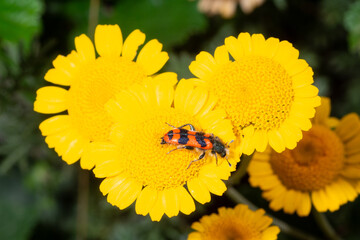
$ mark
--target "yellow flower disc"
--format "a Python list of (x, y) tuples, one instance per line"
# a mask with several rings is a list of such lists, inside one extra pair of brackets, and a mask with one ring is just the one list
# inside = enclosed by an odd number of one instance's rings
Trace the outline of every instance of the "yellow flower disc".
[[(188, 214), (195, 210), (194, 202), (190, 195), (199, 202), (203, 204), (210, 201), (210, 192), (220, 196), (227, 189), (222, 180), (227, 179), (235, 168), (236, 163), (239, 159), (239, 153), (234, 151), (237, 143), (232, 143), (228, 157), (229, 163), (219, 155), (217, 163), (211, 154), (211, 150), (207, 150), (205, 156), (202, 160), (196, 161), (203, 151), (198, 149), (191, 150), (179, 148), (183, 145), (161, 144), (163, 135), (175, 128), (167, 124), (177, 127), (187, 124), (192, 124), (196, 130), (211, 133), (220, 138), (224, 144), (235, 138), (230, 121), (226, 118), (226, 112), (218, 108), (214, 109), (215, 99), (205, 89), (195, 86), (187, 80), (181, 80), (175, 91), (174, 87), (177, 82), (176, 75), (168, 73), (150, 79), (143, 85), (135, 85), (117, 95), (115, 99), (111, 100), (106, 104), (106, 108), (115, 123), (111, 132), (111, 143), (93, 143), (91, 152), (88, 156), (89, 161), (94, 161), (96, 165), (94, 171), (96, 177), (105, 178), (100, 187), (103, 194), (108, 196), (108, 202), (122, 209), (126, 208), (136, 200), (135, 208), (137, 213), (145, 216), (149, 214), (152, 220), (159, 221), (165, 213), (169, 217), (178, 215), (179, 211)], [(183, 128), (190, 130), (189, 125)]]
[(104, 104), (116, 94), (126, 87), (136, 83), (141, 83), (147, 77), (145, 72), (142, 67), (138, 64), (127, 59), (117, 57), (109, 58), (100, 57), (95, 60), (87, 64), (80, 67), (77, 73), (76, 79), (70, 87), (68, 101), (68, 112), (74, 124), (74, 127), (78, 128), (80, 133), (88, 138), (92, 141), (108, 141), (110, 129), (112, 122), (104, 108)]
[[(294, 149), (302, 136), (301, 130), (309, 130), (311, 126), (310, 118), (314, 117), (315, 112), (314, 108), (320, 104), (320, 99), (317, 95), (319, 90), (313, 85), (313, 71), (304, 60), (298, 59), (299, 53), (289, 42), (272, 38), (266, 39), (260, 34), (251, 35), (247, 33), (241, 33), (237, 38), (231, 37), (225, 38), (225, 45), (217, 48), (213, 56), (206, 52), (199, 53), (194, 61), (190, 64), (189, 69), (198, 79), (191, 79), (198, 85), (207, 87), (219, 100), (218, 105), (225, 110), (232, 122), (237, 137), (242, 140), (241, 150), (249, 156), (255, 149), (262, 153), (269, 144), (277, 152), (281, 152), (287, 149)], [(229, 59), (229, 53), (233, 56), (234, 61)]]
[(303, 138), (295, 149), (278, 153), (269, 148), (263, 153), (256, 153), (253, 158), (248, 170), (250, 176), (249, 180), (251, 185), (260, 187), (263, 191), (263, 197), (270, 201), (270, 208), (276, 211), (282, 209), (287, 213), (292, 214), (296, 212), (299, 216), (308, 216), (311, 210), (312, 204), (319, 212), (338, 210), (340, 206), (355, 199), (360, 191), (360, 123), (359, 116), (352, 114), (347, 115), (340, 121), (334, 118), (329, 118), (330, 110), (330, 101), (326, 98), (322, 98), (322, 105), (318, 108), (313, 122), (313, 126), (308, 132), (304, 132)]
[[(282, 66), (274, 60), (260, 56), (246, 56), (236, 62), (231, 62), (225, 65), (214, 73), (213, 77), (208, 82), (209, 88), (213, 93), (220, 89), (225, 89), (218, 92), (219, 101), (219, 105), (228, 109), (227, 113), (233, 121), (233, 125), (238, 127), (234, 128), (239, 136), (245, 127), (252, 125), (257, 129), (267, 131), (279, 128), (284, 121), (289, 117), (291, 106), (294, 99), (294, 93), (291, 78)], [(227, 96), (234, 96), (234, 98), (230, 98)], [(231, 80), (236, 78), (236, 81)]]
[(276, 226), (270, 226), (272, 219), (264, 215), (265, 211), (261, 209), (254, 211), (249, 210), (247, 206), (242, 204), (239, 204), (233, 209), (223, 207), (218, 209), (219, 214), (212, 214), (201, 218), (200, 221), (192, 224), (192, 228), (198, 232), (189, 233), (188, 240), (226, 240), (233, 239), (250, 240), (265, 239), (269, 240), (276, 239), (280, 229)]
[[(76, 51), (72, 51), (68, 56), (59, 55), (53, 62), (54, 67), (46, 73), (45, 80), (58, 85), (68, 86), (69, 90), (59, 87), (51, 86), (40, 88), (37, 92), (37, 96), (34, 106), (34, 110), (41, 113), (52, 114), (68, 111), (61, 115), (57, 115), (46, 120), (40, 124), (40, 129), (49, 147), (54, 149), (69, 165), (80, 159), (81, 168), (91, 169), (95, 163), (86, 160), (91, 142), (102, 141), (108, 141), (111, 128), (113, 123), (104, 108), (104, 104), (113, 98), (116, 94), (134, 84), (140, 83), (161, 69), (168, 59), (168, 54), (162, 51), (162, 45), (155, 39), (145, 44), (134, 62), (139, 46), (145, 42), (145, 34), (136, 29), (123, 41), (122, 33), (118, 25), (98, 25), (95, 32), (95, 46), (88, 37), (83, 34), (75, 38)], [(95, 48), (100, 56), (96, 57)]]
[(188, 122), (193, 124), (193, 126), (199, 126), (199, 122), (196, 118), (181, 111), (177, 111), (173, 108), (167, 108), (154, 112), (151, 117), (136, 125), (125, 130), (123, 135), (128, 136), (122, 139), (121, 146), (119, 143), (118, 150), (122, 161), (119, 167), (123, 169), (138, 182), (145, 186), (150, 186), (157, 190), (162, 190), (184, 185), (189, 180), (197, 176), (203, 165), (213, 158), (205, 158), (199, 161), (192, 163), (188, 170), (187, 168), (192, 160), (198, 159), (201, 153), (196, 151), (182, 150), (178, 150), (168, 153), (169, 151), (173, 150), (177, 147), (168, 144), (160, 145), (161, 137), (173, 128), (164, 123), (170, 123), (176, 126), (180, 126)]

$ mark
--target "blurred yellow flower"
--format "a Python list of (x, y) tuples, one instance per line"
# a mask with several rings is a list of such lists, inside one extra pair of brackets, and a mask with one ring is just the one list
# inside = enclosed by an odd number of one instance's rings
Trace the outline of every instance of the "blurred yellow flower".
[(222, 207), (218, 209), (219, 214), (212, 214), (201, 218), (200, 221), (192, 224), (192, 228), (197, 231), (189, 234), (188, 240), (218, 240), (241, 239), (247, 239), (272, 240), (277, 239), (277, 236), (280, 231), (279, 227), (275, 226), (270, 226), (272, 220), (270, 217), (264, 216), (265, 212), (262, 208), (255, 211), (249, 210), (247, 205), (242, 204), (238, 204), (234, 209)]
[(330, 110), (330, 100), (327, 98), (322, 98), (322, 105), (317, 108), (316, 115), (313, 121), (313, 126), (308, 132), (304, 132), (304, 136), (295, 149), (289, 150), (279, 153), (269, 149), (263, 153), (256, 153), (251, 162), (248, 171), (250, 176), (249, 180), (252, 186), (259, 186), (263, 191), (263, 197), (270, 201), (270, 208), (276, 211), (283, 209), (285, 213), (292, 214), (295, 212), (300, 216), (305, 216), (309, 215), (312, 205), (320, 212), (324, 212), (328, 210), (333, 211), (338, 210), (340, 206), (355, 199), (360, 191), (360, 123), (359, 116), (353, 113), (347, 115), (340, 120), (333, 118), (329, 118)]
[[(155, 39), (150, 41), (142, 48), (135, 62), (134, 60), (139, 46), (145, 42), (145, 34), (137, 30), (133, 31), (124, 42), (121, 31), (118, 25), (98, 25), (95, 32), (95, 44), (96, 50), (100, 56), (96, 58), (94, 46), (90, 39), (83, 34), (75, 38), (76, 51), (72, 51), (68, 56), (59, 55), (53, 62), (54, 67), (46, 73), (45, 80), (66, 87), (49, 86), (38, 89), (34, 107), (35, 111), (46, 114), (63, 113), (52, 117), (40, 123), (40, 129), (49, 147), (54, 149), (69, 165), (75, 162), (88, 151), (90, 142), (108, 140), (112, 122), (104, 108), (104, 104), (117, 93), (133, 84), (142, 82), (149, 76), (160, 70), (169, 58), (167, 53), (161, 51), (162, 45)], [(90, 169), (94, 166), (92, 162), (85, 161), (81, 159), (81, 168)]]
[[(268, 144), (277, 152), (283, 152), (286, 148), (293, 149), (302, 137), (302, 130), (308, 130), (312, 127), (310, 119), (316, 114), (314, 108), (320, 104), (320, 97), (318, 97), (318, 90), (313, 84), (313, 71), (304, 60), (298, 59), (299, 53), (289, 42), (271, 38), (265, 40), (262, 34), (255, 34), (251, 36), (247, 33), (241, 33), (238, 38), (232, 37), (225, 38), (225, 46), (218, 47), (215, 51), (214, 57), (207, 52), (202, 52), (197, 55), (196, 60), (190, 64), (189, 69), (197, 78), (191, 79), (199, 85), (207, 87), (219, 99), (218, 105), (226, 111), (233, 124), (235, 133), (238, 138), (243, 138), (241, 148), (243, 153), (250, 155), (255, 149), (260, 152), (265, 151)], [(232, 55), (234, 61), (230, 60), (228, 52)]]
[(191, 161), (199, 158), (200, 153), (194, 150), (181, 149), (171, 152), (176, 146), (161, 143), (161, 137), (173, 128), (165, 123), (179, 126), (190, 123), (198, 130), (214, 134), (225, 142), (229, 142), (235, 138), (230, 121), (226, 117), (225, 111), (220, 109), (214, 109), (216, 99), (212, 96), (202, 87), (196, 87), (190, 82), (182, 79), (174, 90), (177, 81), (175, 73), (167, 73), (149, 79), (144, 85), (137, 84), (122, 92), (106, 104), (106, 108), (115, 123), (110, 135), (111, 143), (93, 143), (89, 158), (97, 164), (93, 170), (97, 178), (105, 178), (101, 184), (100, 189), (103, 194), (108, 196), (108, 202), (122, 209), (126, 208), (136, 200), (135, 208), (137, 213), (144, 216), (149, 214), (153, 221), (159, 221), (164, 213), (169, 217), (178, 215), (179, 211), (188, 214), (195, 210), (194, 199), (203, 204), (210, 201), (210, 192), (221, 196), (227, 188), (222, 180), (228, 179), (230, 172), (235, 170), (235, 166), (239, 159), (239, 154), (230, 149), (229, 162), (233, 165), (231, 166), (220, 158), (218, 164), (208, 153), (202, 160), (194, 162), (189, 166)]
[(234, 16), (236, 12), (237, 5), (239, 4), (241, 8), (244, 13), (249, 14), (256, 8), (263, 4), (266, 0), (199, 0), (198, 5), (198, 7), (200, 11), (210, 15), (215, 15), (219, 14), (224, 18), (230, 18)]

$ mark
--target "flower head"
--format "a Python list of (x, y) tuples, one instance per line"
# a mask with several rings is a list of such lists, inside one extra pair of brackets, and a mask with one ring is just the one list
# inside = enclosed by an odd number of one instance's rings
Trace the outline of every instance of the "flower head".
[[(156, 40), (151, 40), (142, 48), (135, 62), (134, 58), (137, 54), (138, 47), (144, 43), (146, 35), (138, 30), (134, 30), (123, 43), (122, 33), (118, 25), (98, 25), (95, 32), (95, 47), (89, 38), (83, 34), (75, 38), (76, 50), (65, 56), (59, 55), (53, 62), (54, 67), (45, 74), (46, 81), (67, 87), (49, 86), (41, 88), (37, 91), (37, 96), (34, 105), (34, 110), (41, 113), (52, 114), (67, 111), (63, 114), (57, 115), (46, 120), (40, 124), (40, 129), (49, 147), (54, 149), (68, 164), (74, 163), (87, 152), (90, 142), (108, 140), (112, 121), (104, 109), (104, 104), (117, 93), (133, 84), (143, 82), (147, 77), (159, 71), (168, 60), (168, 54), (161, 51), (162, 45)], [(81, 160), (81, 167), (88, 169), (93, 168), (93, 163)], [(100, 57), (95, 56), (95, 48), (98, 53)]]
[[(286, 148), (291, 149), (295, 148), (296, 144), (302, 137), (302, 130), (309, 130), (311, 126), (310, 118), (316, 113), (314, 108), (320, 104), (320, 99), (317, 95), (319, 90), (313, 85), (313, 71), (304, 60), (298, 59), (299, 53), (289, 42), (271, 38), (265, 40), (261, 34), (255, 34), (251, 36), (247, 33), (241, 33), (237, 38), (229, 37), (225, 39), (225, 46), (218, 47), (215, 51), (214, 57), (206, 52), (201, 52), (189, 66), (190, 71), (199, 79), (193, 79), (196, 83), (207, 88), (219, 98), (218, 105), (226, 111), (233, 124), (236, 136), (243, 138), (243, 152), (249, 155), (255, 150), (263, 152), (268, 144), (277, 152), (281, 152)], [(234, 61), (230, 60), (228, 53), (232, 55)]]
[(252, 186), (259, 186), (263, 191), (263, 197), (270, 201), (270, 208), (276, 211), (282, 209), (287, 213), (292, 214), (296, 211), (299, 216), (305, 216), (309, 215), (312, 205), (320, 212), (337, 210), (342, 205), (355, 199), (360, 191), (360, 123), (359, 116), (355, 114), (348, 114), (340, 120), (333, 118), (329, 118), (330, 108), (330, 101), (326, 98), (322, 98), (322, 104), (317, 110), (312, 127), (308, 132), (304, 132), (303, 138), (295, 149), (277, 153), (269, 148), (263, 153), (256, 153), (250, 163), (248, 171), (250, 176), (249, 180)]
[(219, 14), (224, 18), (230, 18), (234, 16), (236, 12), (237, 6), (239, 3), (241, 8), (244, 13), (249, 14), (257, 7), (263, 4), (265, 0), (199, 0), (198, 5), (199, 10), (210, 15), (215, 15)]
[(275, 226), (270, 226), (272, 220), (270, 217), (264, 216), (265, 212), (262, 208), (255, 211), (249, 210), (248, 206), (243, 204), (238, 204), (234, 209), (222, 207), (218, 209), (219, 214), (212, 214), (201, 218), (199, 222), (192, 223), (192, 228), (197, 232), (190, 233), (187, 240), (217, 240), (240, 239), (259, 239), (268, 240), (277, 239), (277, 236), (280, 231), (279, 227)]
[[(231, 171), (235, 170), (235, 165), (240, 156), (230, 150), (229, 160), (231, 166), (219, 156), (218, 163), (208, 153), (202, 160), (191, 162), (198, 159), (201, 151), (182, 149), (175, 150), (176, 146), (168, 144), (161, 144), (161, 138), (173, 128), (166, 123), (176, 126), (192, 123), (196, 130), (214, 134), (220, 138), (224, 143), (229, 142), (235, 138), (230, 121), (225, 119), (226, 113), (220, 109), (214, 109), (215, 99), (204, 88), (196, 87), (189, 81), (180, 80), (175, 91), (174, 87), (177, 83), (176, 74), (166, 73), (153, 78), (142, 85), (137, 84), (122, 92), (106, 104), (106, 108), (115, 123), (110, 135), (111, 143), (92, 143), (92, 150), (89, 156), (96, 165), (93, 171), (98, 178), (105, 178), (101, 184), (100, 189), (104, 195), (108, 194), (107, 201), (123, 210), (136, 200), (135, 208), (137, 213), (145, 216), (149, 213), (152, 220), (159, 221), (164, 213), (170, 217), (178, 215), (179, 211), (189, 215), (195, 208), (194, 202), (191, 196), (202, 204), (210, 201), (210, 192), (221, 196), (227, 187), (221, 180), (229, 177)], [(185, 183), (188, 191), (184, 187)]]

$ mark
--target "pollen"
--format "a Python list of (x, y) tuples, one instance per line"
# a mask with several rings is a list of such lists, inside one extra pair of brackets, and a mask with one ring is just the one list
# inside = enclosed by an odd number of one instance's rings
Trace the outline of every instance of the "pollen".
[(311, 191), (320, 189), (331, 183), (338, 175), (343, 167), (344, 163), (344, 147), (339, 137), (331, 130), (321, 125), (315, 125), (307, 132), (303, 132), (303, 139), (299, 142), (297, 147), (293, 150), (286, 150), (282, 153), (277, 153), (273, 151), (270, 162), (272, 168), (283, 184), (288, 188), (304, 191)]
[(81, 66), (77, 72), (76, 81), (72, 82), (69, 92), (68, 105), (68, 112), (73, 123), (81, 134), (87, 137), (92, 141), (104, 141), (108, 140), (110, 129), (112, 122), (104, 108), (104, 104), (116, 94), (126, 87), (136, 83), (140, 83), (146, 78), (146, 74), (139, 64), (123, 58), (115, 57), (100, 57), (95, 60), (87, 64)]
[(208, 85), (218, 96), (220, 106), (226, 110), (235, 127), (236, 135), (245, 127), (252, 125), (259, 130), (268, 130), (278, 128), (289, 115), (291, 106), (294, 99), (294, 93), (291, 78), (284, 68), (277, 62), (269, 58), (261, 56), (250, 56), (246, 56), (234, 62), (230, 62), (220, 68), (215, 72)]
[(189, 180), (197, 176), (201, 168), (207, 161), (212, 161), (208, 154), (204, 159), (194, 162), (188, 167), (191, 161), (198, 159), (201, 153), (195, 150), (180, 149), (174, 150), (178, 146), (166, 144), (161, 144), (161, 139), (166, 133), (172, 129), (167, 123), (176, 126), (180, 126), (187, 123), (191, 123), (198, 130), (199, 123), (197, 119), (173, 108), (159, 110), (150, 117), (141, 123), (135, 125), (124, 132), (124, 136), (126, 136), (118, 147), (118, 152), (120, 152), (121, 163), (124, 171), (135, 179), (144, 186), (149, 186), (160, 191), (165, 189), (182, 186)]

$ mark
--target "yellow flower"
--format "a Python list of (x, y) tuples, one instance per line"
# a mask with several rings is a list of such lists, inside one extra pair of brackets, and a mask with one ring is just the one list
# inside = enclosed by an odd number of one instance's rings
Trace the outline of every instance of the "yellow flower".
[[(155, 39), (150, 41), (142, 48), (135, 62), (134, 60), (139, 46), (145, 42), (145, 34), (137, 30), (133, 31), (124, 42), (121, 31), (118, 25), (98, 25), (95, 32), (95, 44), (96, 50), (100, 56), (96, 58), (94, 46), (90, 39), (83, 34), (75, 38), (76, 51), (72, 51), (68, 56), (59, 55), (53, 62), (54, 67), (46, 73), (45, 80), (66, 87), (49, 86), (41, 88), (37, 91), (37, 95), (33, 110), (46, 114), (63, 113), (52, 117), (40, 123), (40, 129), (49, 147), (54, 149), (69, 165), (75, 162), (89, 150), (89, 144), (94, 141), (107, 141), (112, 123), (104, 108), (104, 104), (117, 93), (133, 84), (142, 82), (149, 76), (159, 71), (168, 60), (168, 54), (161, 51), (162, 45)], [(93, 163), (81, 159), (81, 168), (92, 169)]]
[(189, 233), (188, 240), (217, 240), (240, 239), (249, 239), (270, 240), (277, 239), (277, 236), (280, 231), (279, 227), (275, 226), (270, 226), (272, 220), (270, 217), (264, 216), (265, 212), (262, 208), (255, 211), (249, 210), (247, 205), (242, 204), (238, 204), (234, 209), (222, 207), (218, 209), (219, 214), (212, 214), (201, 218), (200, 221), (192, 224), (192, 228), (198, 232)]
[[(214, 57), (206, 52), (199, 53), (194, 61), (190, 64), (189, 69), (199, 79), (192, 79), (198, 84), (206, 87), (219, 98), (218, 106), (226, 110), (228, 116), (232, 121), (237, 137), (244, 138), (242, 142), (243, 153), (250, 155), (255, 149), (260, 152), (264, 151), (268, 144), (277, 152), (282, 152), (286, 148), (291, 149), (295, 148), (296, 144), (302, 137), (302, 130), (308, 130), (312, 127), (309, 119), (314, 116), (316, 106), (320, 105), (320, 99), (317, 95), (319, 90), (313, 85), (313, 71), (304, 60), (298, 59), (299, 53), (289, 42), (271, 38), (265, 40), (262, 34), (255, 34), (251, 36), (247, 33), (240, 33), (238, 38), (232, 37), (225, 38), (225, 46), (220, 46), (215, 51)], [(232, 55), (235, 61), (229, 60), (228, 52)]]
[(353, 113), (347, 115), (340, 120), (333, 118), (329, 118), (330, 108), (330, 102), (328, 98), (322, 98), (322, 104), (317, 110), (316, 115), (313, 121), (313, 126), (308, 132), (304, 132), (304, 136), (295, 149), (277, 153), (269, 149), (263, 153), (256, 153), (250, 163), (248, 171), (250, 176), (249, 180), (252, 186), (258, 186), (264, 191), (262, 196), (270, 202), (270, 208), (276, 211), (283, 209), (285, 213), (292, 214), (295, 212), (300, 216), (308, 216), (312, 205), (320, 212), (324, 212), (328, 210), (333, 211), (338, 210), (340, 206), (355, 199), (360, 191), (360, 123), (359, 116)]
[(222, 195), (227, 188), (222, 180), (228, 179), (230, 172), (235, 170), (236, 163), (240, 157), (231, 150), (228, 160), (232, 165), (218, 156), (218, 163), (208, 154), (201, 160), (191, 163), (191, 161), (199, 158), (200, 151), (181, 149), (170, 152), (177, 146), (166, 144), (161, 144), (161, 138), (173, 128), (166, 123), (176, 126), (187, 124), (192, 124), (196, 130), (211, 133), (218, 137), (225, 143), (229, 142), (235, 138), (230, 121), (225, 119), (226, 113), (220, 109), (214, 109), (215, 99), (200, 87), (195, 87), (189, 81), (181, 80), (174, 91), (174, 87), (177, 83), (176, 74), (168, 73), (152, 78), (143, 85), (135, 85), (117, 95), (115, 99), (109, 101), (106, 105), (107, 110), (114, 120), (115, 124), (110, 136), (111, 143), (93, 143), (92, 150), (90, 156), (96, 164), (94, 171), (96, 177), (105, 178), (100, 186), (101, 193), (107, 195), (107, 201), (123, 210), (136, 200), (135, 211), (141, 215), (149, 215), (153, 221), (159, 221), (164, 213), (169, 217), (178, 215), (179, 211), (189, 214), (196, 209), (192, 197), (202, 204), (210, 201), (210, 192), (217, 195)]

